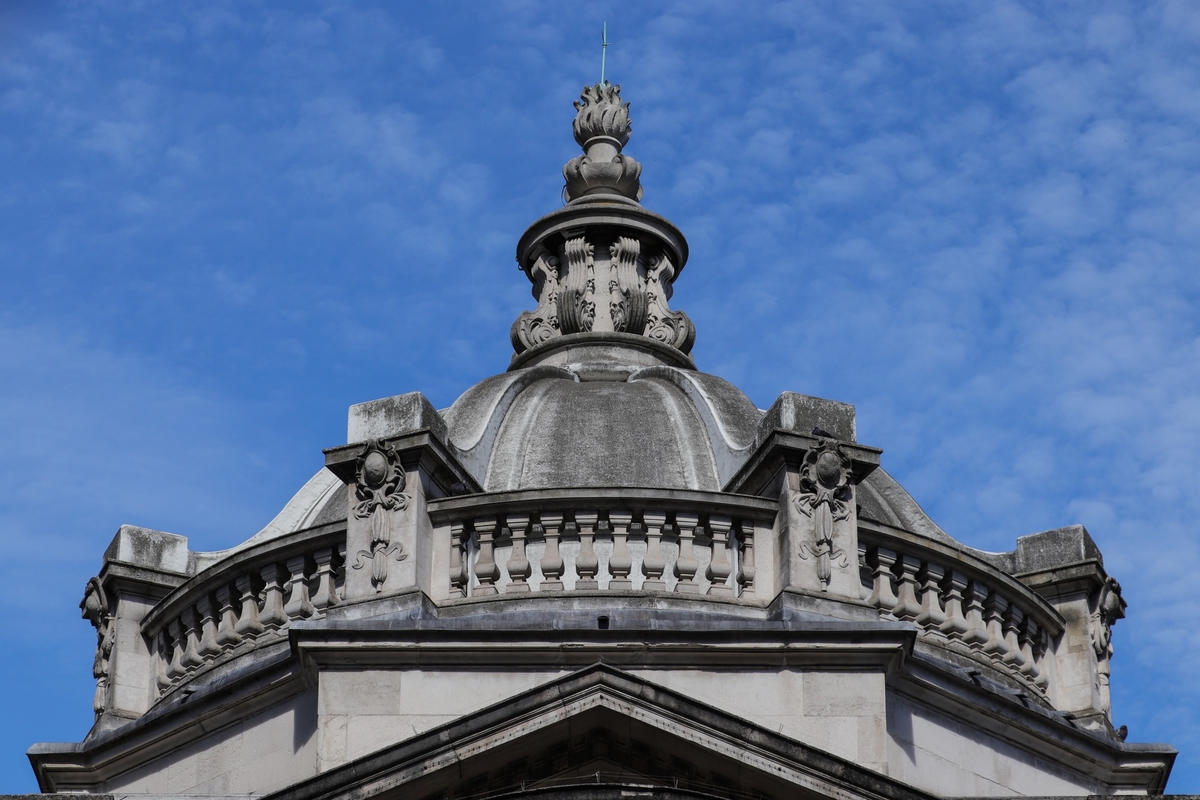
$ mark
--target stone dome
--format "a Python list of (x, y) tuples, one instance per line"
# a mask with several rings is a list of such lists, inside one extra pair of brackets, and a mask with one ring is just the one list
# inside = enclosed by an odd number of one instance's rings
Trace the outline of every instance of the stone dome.
[(576, 487), (640, 487), (719, 491), (743, 462), (762, 414), (746, 396), (726, 380), (696, 371), (689, 357), (643, 337), (611, 333), (558, 338), (522, 356), (508, 372), (487, 379), (467, 390), (444, 414), (451, 440), (486, 491)]

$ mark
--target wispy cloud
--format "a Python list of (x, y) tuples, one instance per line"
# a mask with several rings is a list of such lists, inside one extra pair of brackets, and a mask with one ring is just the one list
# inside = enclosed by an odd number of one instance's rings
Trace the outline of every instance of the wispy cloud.
[[(1200, 270), (1200, 73), (1192, 58), (1200, 27), (1190, 2), (1037, 8), (1014, 2), (921, 5), (684, 2), (599, 8), (532, 1), (425, 8), (311, 3), (118, 9), (96, 3), (22, 18), (23, 34), (0, 49), (1, 289), (5, 297), (1, 442), (10, 458), (0, 543), (6, 563), (40, 563), (44, 530), (69, 564), (31, 572), (71, 639), (40, 644), (33, 626), (16, 631), (43, 662), (71, 656), (86, 691), (87, 627), (73, 623), (75, 594), (118, 520), (177, 528), (217, 547), (270, 511), (340, 437), (347, 403), (422, 388), (439, 405), (508, 362), (507, 325), (531, 300), (511, 253), (522, 227), (557, 204), (560, 164), (573, 155), (570, 99), (599, 72), (595, 30), (610, 21), (609, 71), (633, 102), (632, 154), (644, 163), (645, 203), (682, 226), (693, 248), (674, 301), (698, 322), (700, 366), (737, 381), (761, 407), (788, 389), (857, 403), (861, 438), (886, 449), (884, 463), (950, 533), (979, 548), (1010, 549), (1018, 535), (1081, 520), (1090, 527), (1130, 600), (1130, 616), (1117, 627), (1116, 714), (1135, 740), (1166, 739), (1183, 750), (1171, 791), (1200, 788), (1200, 689), (1193, 677), (1200, 641), (1186, 613), (1200, 556), (1193, 521), (1200, 511)], [(78, 709), (61, 711), (59, 732), (20, 732), (0, 757), (12, 788), (29, 787), (23, 739), (78, 737), (87, 691)], [(29, 604), (29, 583), (19, 583), (11, 602)]]

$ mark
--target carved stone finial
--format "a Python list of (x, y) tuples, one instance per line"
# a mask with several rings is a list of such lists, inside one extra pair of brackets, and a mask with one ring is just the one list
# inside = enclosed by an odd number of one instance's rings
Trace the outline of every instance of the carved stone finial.
[(572, 159), (562, 168), (565, 181), (564, 196), (568, 202), (591, 194), (617, 194), (635, 201), (641, 200), (642, 194), (640, 179), (641, 166), (637, 161), (621, 153), (631, 134), (629, 103), (621, 101), (619, 86), (598, 83), (584, 88), (578, 101), (574, 103), (577, 113), (573, 125), (574, 137), (586, 154)]
[(598, 137), (606, 137), (615, 141), (619, 148), (623, 148), (627, 143), (631, 134), (631, 122), (629, 114), (629, 102), (621, 102), (619, 85), (615, 86), (606, 83), (583, 87), (580, 99), (574, 102), (577, 114), (573, 124), (574, 135), (578, 144), (586, 150), (591, 140)]

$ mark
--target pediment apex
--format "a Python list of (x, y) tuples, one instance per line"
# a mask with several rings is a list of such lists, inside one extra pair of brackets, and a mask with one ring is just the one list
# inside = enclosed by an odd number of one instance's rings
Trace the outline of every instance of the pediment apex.
[(340, 766), (269, 796), (270, 800), (329, 800), (467, 795), (563, 788), (590, 762), (620, 765), (620, 770), (594, 769), (592, 784), (667, 787), (711, 797), (740, 796), (748, 792), (773, 797), (890, 798), (894, 800), (926, 800), (931, 797), (877, 773), (607, 665), (597, 663), (472, 714)]

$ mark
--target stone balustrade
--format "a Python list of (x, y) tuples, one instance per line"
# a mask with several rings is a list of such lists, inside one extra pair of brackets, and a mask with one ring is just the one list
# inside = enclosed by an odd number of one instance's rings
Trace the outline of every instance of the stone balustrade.
[(755, 530), (771, 529), (778, 504), (753, 497), (701, 492), (637, 490), (574, 490), (569, 493), (517, 492), (431, 501), (430, 514), (444, 548), (448, 550), (449, 600), (544, 592), (661, 592), (736, 600), (755, 596)]
[(946, 649), (1003, 673), (1034, 693), (1049, 699), (1053, 691), (1053, 646), (1063, 632), (1064, 622), (1056, 610), (1030, 589), (967, 551), (881, 526), (859, 526), (859, 564), (862, 577), (863, 599), (877, 608), (881, 618), (909, 621), (917, 626), (919, 641)]
[[(492, 493), (433, 499), (427, 507), (433, 538), (428, 563), (418, 547), (418, 559), (433, 572), (430, 598), (437, 603), (552, 592), (641, 592), (763, 604), (775, 595), (770, 554), (755, 555), (756, 541), (775, 542), (778, 502), (752, 496), (676, 490), (590, 489)], [(1031, 589), (966, 549), (869, 522), (858, 527), (862, 597), (884, 618), (911, 622), (918, 628), (918, 641), (998, 671), (1038, 696), (1052, 700), (1055, 646), (1065, 625), (1057, 611)], [(344, 599), (346, 530), (343, 523), (298, 532), (229, 554), (172, 591), (142, 620), (141, 630), (151, 650), (159, 698), (197, 674), (268, 643), (282, 642), (292, 621), (319, 618)]]
[(339, 603), (344, 590), (345, 526), (336, 524), (300, 532), (231, 554), (186, 582), (161, 601), (142, 622), (142, 632), (150, 644), (159, 697), (201, 671), (268, 643), (285, 639), (288, 626), (295, 620), (319, 618), (331, 607)]

